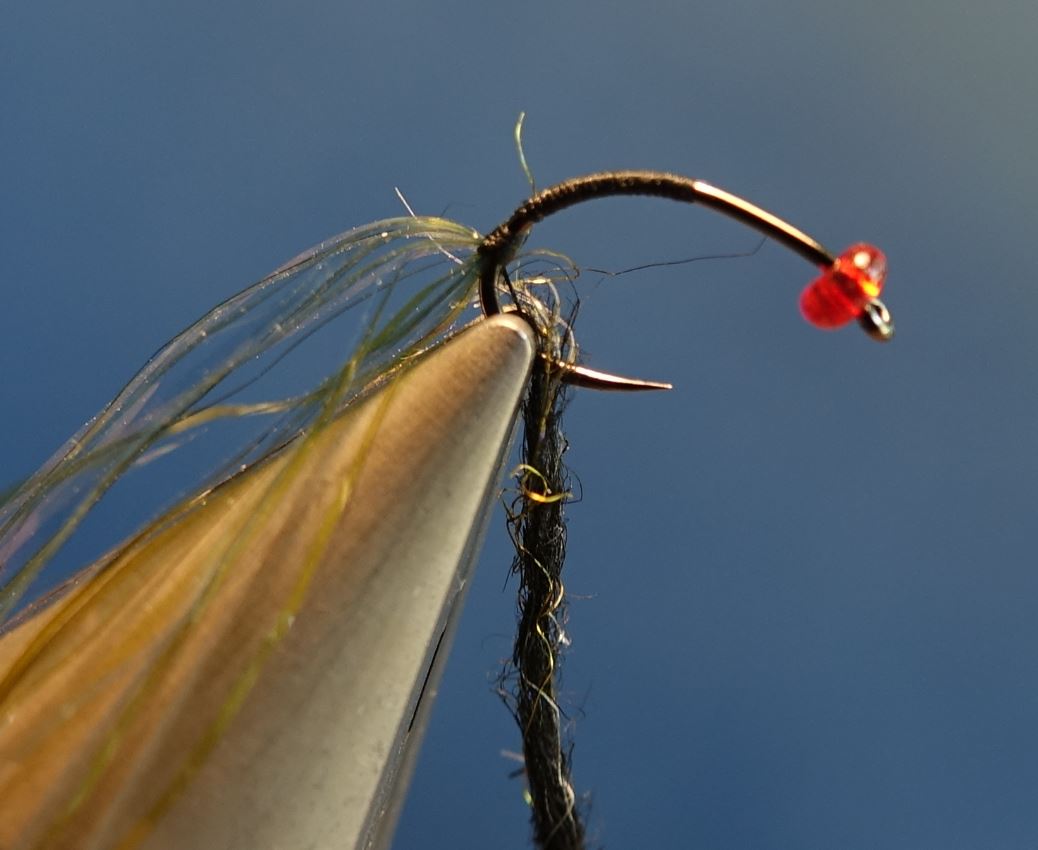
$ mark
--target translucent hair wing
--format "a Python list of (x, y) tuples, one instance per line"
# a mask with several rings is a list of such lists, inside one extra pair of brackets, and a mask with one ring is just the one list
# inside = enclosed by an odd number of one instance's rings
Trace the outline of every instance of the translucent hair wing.
[[(0, 617), (10, 616), (31, 584), (35, 596), (60, 581), (62, 569), (50, 563), (102, 495), (129, 471), (189, 443), (200, 456), (197, 464), (185, 463), (177, 451), (181, 474), (176, 493), (187, 494), (211, 485), (301, 433), (324, 411), (343, 405), (398, 362), (434, 343), (468, 305), (474, 284), (473, 253), (480, 237), (474, 230), (441, 218), (407, 217), (380, 221), (346, 232), (302, 254), (262, 280), (215, 307), (157, 351), (122, 391), (31, 477), (6, 494), (0, 508)], [(326, 329), (324, 345), (335, 350), (335, 357), (322, 356), (302, 387), (287, 387), (269, 378), (273, 367)], [(144, 491), (134, 502), (138, 525), (171, 503)], [(218, 424), (233, 432), (230, 448), (206, 437)], [(352, 330), (343, 313), (358, 318)]]

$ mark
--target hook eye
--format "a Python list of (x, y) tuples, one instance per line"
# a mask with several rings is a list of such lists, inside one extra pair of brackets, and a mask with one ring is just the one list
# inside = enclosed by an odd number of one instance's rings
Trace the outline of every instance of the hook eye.
[(894, 337), (894, 324), (888, 308), (877, 297), (866, 302), (863, 311), (858, 319), (860, 326), (872, 339), (882, 342), (888, 341)]

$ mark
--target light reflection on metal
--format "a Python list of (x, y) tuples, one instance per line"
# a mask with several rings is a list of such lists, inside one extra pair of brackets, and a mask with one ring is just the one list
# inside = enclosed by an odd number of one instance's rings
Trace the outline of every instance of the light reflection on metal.
[[(149, 850), (384, 847), (389, 841), (439, 672), (492, 505), (536, 346), (525, 322), (514, 316), (498, 316), (460, 334), (322, 431), (299, 460), (286, 451), (216, 489), (174, 523), (130, 542), (103, 570), (87, 571), (62, 597), (0, 638), (0, 679), (22, 664), (13, 680), (26, 688), (17, 713), (0, 723), (0, 774), (19, 773), (15, 795), (0, 802), (0, 847), (145, 847)], [(229, 567), (214, 583), (211, 555), (229, 536), (238, 541)], [(285, 603), (300, 586), (298, 564), (310, 560), (320, 540), (299, 605)], [(284, 487), (276, 485), (283, 465), (299, 461)], [(198, 606), (199, 582), (208, 583), (206, 604)]]

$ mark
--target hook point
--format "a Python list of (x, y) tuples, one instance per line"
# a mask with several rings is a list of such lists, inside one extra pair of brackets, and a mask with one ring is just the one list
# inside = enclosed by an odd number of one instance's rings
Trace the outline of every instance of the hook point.
[(563, 383), (595, 390), (612, 391), (633, 391), (668, 390), (673, 388), (672, 384), (665, 382), (659, 382), (626, 377), (604, 372), (573, 364), (557, 364), (562, 373), (561, 379)]

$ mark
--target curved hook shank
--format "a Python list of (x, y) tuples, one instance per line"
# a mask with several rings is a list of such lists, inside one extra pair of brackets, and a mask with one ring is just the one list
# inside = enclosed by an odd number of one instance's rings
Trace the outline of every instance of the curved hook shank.
[[(819, 267), (829, 268), (837, 261), (834, 255), (818, 242), (789, 223), (741, 198), (702, 181), (664, 172), (634, 170), (596, 173), (568, 180), (541, 191), (526, 201), (505, 221), (484, 238), (477, 251), (479, 258), (479, 296), (483, 313), (492, 316), (503, 311), (498, 296), (498, 282), (504, 268), (512, 259), (527, 232), (534, 224), (563, 209), (595, 198), (613, 196), (651, 196), (707, 206), (744, 223), (795, 252)], [(600, 389), (656, 389), (670, 386), (654, 382), (639, 381), (575, 366), (560, 365), (565, 383)]]
[(535, 224), (561, 210), (595, 198), (626, 195), (660, 197), (686, 203), (697, 203), (717, 210), (750, 226), (794, 251), (817, 266), (829, 266), (835, 261), (832, 253), (815, 240), (790, 224), (745, 200), (702, 181), (664, 172), (632, 170), (598, 173), (571, 179), (543, 190), (526, 201), (504, 222), (486, 236), (478, 250), (483, 261), (480, 276), (480, 297), (484, 313), (489, 316), (500, 312), (496, 289), (497, 271), (508, 262), (525, 233)]

